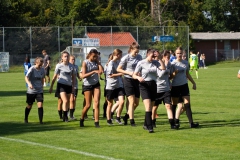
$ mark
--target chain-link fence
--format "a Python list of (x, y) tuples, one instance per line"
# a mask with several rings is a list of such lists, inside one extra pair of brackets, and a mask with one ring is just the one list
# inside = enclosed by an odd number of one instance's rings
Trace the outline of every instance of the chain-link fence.
[[(127, 52), (126, 50), (133, 41), (137, 41), (140, 45), (141, 50), (146, 50), (149, 48), (153, 48), (161, 50), (167, 49), (172, 50), (181, 45), (187, 54), (189, 51), (189, 31), (188, 26), (176, 27), (178, 26), (167, 27), (161, 26), (163, 27), (155, 26), (157, 27), (145, 26), (77, 26), (79, 27), (74, 26), (74, 27), (7, 27), (0, 27), (0, 51), (5, 52), (9, 52), (10, 56), (10, 65), (19, 65), (23, 63), (26, 56), (33, 58), (37, 56), (42, 56), (41, 52), (43, 49), (47, 50), (48, 54), (53, 55), (59, 53), (67, 47), (72, 45), (72, 38), (88, 38), (88, 34), (93, 33), (97, 33), (100, 38), (100, 49), (105, 53), (101, 55), (107, 57), (115, 48), (119, 48)], [(152, 37), (159, 37), (162, 36), (172, 36), (172, 41), (158, 39), (156, 40)], [(83, 46), (73, 52), (77, 55), (81, 55), (84, 51)], [(116, 33), (125, 33), (123, 34), (118, 34)], [(131, 35), (132, 39), (128, 36)]]

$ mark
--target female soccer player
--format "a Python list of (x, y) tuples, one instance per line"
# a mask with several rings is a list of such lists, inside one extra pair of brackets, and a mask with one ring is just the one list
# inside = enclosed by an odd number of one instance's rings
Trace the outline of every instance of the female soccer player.
[(35, 60), (35, 65), (30, 68), (27, 73), (25, 77), (25, 80), (28, 86), (27, 93), (27, 98), (26, 103), (28, 104), (26, 108), (25, 109), (25, 117), (24, 122), (27, 123), (28, 123), (28, 116), (32, 107), (32, 106), (35, 101), (36, 98), (37, 102), (39, 119), (40, 124), (43, 124), (42, 119), (43, 121), (43, 88), (45, 73), (44, 69), (42, 67), (43, 63), (43, 59), (41, 57), (37, 57)]
[(130, 122), (131, 126), (135, 126), (134, 115), (134, 111), (138, 105), (139, 103), (140, 92), (139, 89), (139, 82), (137, 79), (133, 79), (132, 76), (136, 67), (137, 63), (142, 60), (142, 59), (141, 55), (138, 54), (139, 50), (139, 46), (138, 43), (134, 42), (130, 45), (128, 52), (130, 53), (123, 57), (122, 58), (117, 69), (117, 71), (124, 74), (124, 78), (123, 83), (124, 81), (124, 86), (125, 92), (129, 102), (128, 108), (128, 112), (126, 114), (123, 118), (124, 122), (124, 125), (127, 125), (127, 121), (130, 116)]
[(75, 80), (74, 92), (70, 95), (70, 120), (76, 120), (76, 119), (73, 114), (74, 114), (75, 109), (76, 105), (76, 100), (78, 93), (78, 78), (80, 81), (80, 77), (78, 73), (79, 71), (77, 64), (76, 66), (75, 63), (75, 56), (71, 55), (70, 58), (69, 62), (74, 66), (75, 74), (76, 79)]
[[(192, 113), (190, 103), (190, 94), (188, 84), (188, 79), (193, 85), (193, 89), (196, 90), (196, 84), (189, 73), (189, 66), (187, 61), (183, 60), (182, 59), (183, 48), (179, 47), (176, 49), (176, 55), (177, 59), (176, 60), (172, 62), (171, 70), (172, 86), (171, 92), (172, 100), (172, 109), (173, 113), (175, 113), (177, 104), (179, 100), (179, 97), (182, 97), (184, 101), (184, 106), (186, 110), (186, 112), (190, 125), (191, 128), (195, 128), (199, 126), (199, 124), (193, 122)], [(179, 113), (175, 115), (175, 124), (178, 129), (180, 126), (179, 119), (180, 113)]]
[(163, 58), (162, 59), (163, 62), (161, 62), (160, 58), (158, 61), (165, 66), (166, 69), (161, 71), (157, 79), (157, 97), (154, 105), (152, 111), (153, 127), (156, 127), (156, 117), (155, 119), (156, 111), (157, 109), (159, 104), (163, 103), (164, 104), (167, 111), (167, 114), (171, 128), (171, 129), (175, 129), (175, 125), (171, 108), (171, 99), (170, 84), (170, 80), (169, 78), (171, 65), (170, 60), (170, 52), (165, 50), (162, 54)]
[(50, 87), (49, 92), (52, 93), (53, 86), (55, 82), (55, 81), (58, 77), (57, 86), (58, 86), (57, 91), (58, 92), (60, 93), (60, 96), (62, 100), (62, 106), (64, 117), (63, 115), (63, 120), (64, 122), (68, 122), (68, 115), (67, 115), (69, 107), (71, 93), (74, 93), (75, 90), (74, 89), (76, 77), (75, 78), (76, 72), (75, 74), (74, 66), (70, 63), (69, 62), (69, 54), (67, 51), (63, 51), (61, 55), (62, 61), (62, 63), (57, 64), (55, 70), (54, 75), (52, 79), (52, 82)]
[(145, 116), (144, 129), (148, 130), (150, 132), (148, 133), (153, 133), (152, 118), (152, 106), (154, 105), (156, 97), (157, 91), (157, 84), (156, 86), (157, 74), (158, 70), (165, 70), (165, 67), (162, 61), (159, 62), (161, 62), (161, 66), (158, 61), (152, 59), (154, 54), (153, 55), (154, 50), (150, 49), (147, 50), (147, 55), (146, 59), (140, 61), (137, 65), (133, 75), (133, 78), (138, 80), (140, 82), (139, 85), (141, 96), (142, 97), (145, 108)]
[(106, 98), (108, 103), (107, 110), (107, 122), (110, 126), (111, 125), (113, 124), (111, 118), (111, 109), (113, 105), (113, 102), (114, 98), (118, 98), (119, 107), (118, 111), (119, 113), (116, 120), (119, 124), (122, 124), (120, 119), (120, 115), (124, 104), (124, 91), (122, 86), (120, 86), (121, 82), (120, 83), (121, 79), (122, 73), (118, 73), (117, 70), (117, 68), (119, 64), (119, 60), (121, 59), (122, 55), (122, 51), (119, 49), (115, 49), (113, 52), (111, 57), (112, 59), (108, 64), (106, 72), (107, 83), (106, 84)]
[(98, 51), (95, 49), (91, 49), (88, 55), (88, 59), (84, 60), (82, 64), (82, 71), (83, 85), (82, 92), (84, 93), (85, 101), (85, 105), (82, 111), (82, 114), (80, 120), (80, 127), (84, 127), (84, 118), (91, 105), (92, 99), (93, 96), (94, 101), (93, 103), (94, 113), (95, 127), (100, 127), (99, 122), (99, 111), (100, 97), (101, 89), (100, 91), (99, 74), (103, 74), (103, 70), (100, 63), (98, 59)]

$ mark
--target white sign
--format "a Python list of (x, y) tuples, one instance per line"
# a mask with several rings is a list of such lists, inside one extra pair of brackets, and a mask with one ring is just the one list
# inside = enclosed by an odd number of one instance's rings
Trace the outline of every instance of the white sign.
[(72, 46), (80, 46), (87, 47), (100, 46), (100, 40), (97, 38), (73, 38), (72, 41)]
[(0, 52), (0, 72), (5, 72), (9, 71), (9, 52)]

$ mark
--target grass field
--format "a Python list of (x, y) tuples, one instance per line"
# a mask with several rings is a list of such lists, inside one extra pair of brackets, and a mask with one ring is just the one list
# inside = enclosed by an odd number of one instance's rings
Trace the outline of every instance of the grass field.
[[(157, 127), (152, 135), (142, 129), (144, 114), (144, 107), (141, 102), (136, 111), (136, 120), (137, 127), (115, 125), (113, 126), (108, 126), (105, 119), (102, 118), (102, 104), (104, 100), (102, 96), (101, 103), (101, 115), (100, 122), (101, 128), (94, 128), (94, 121), (91, 119), (92, 113), (90, 109), (88, 114), (90, 118), (86, 120), (84, 129), (79, 127), (79, 121), (73, 121), (68, 123), (60, 122), (57, 110), (57, 100), (53, 94), (49, 94), (46, 87), (44, 91), (44, 125), (40, 125), (38, 121), (37, 108), (35, 103), (29, 115), (29, 124), (23, 124), (26, 97), (25, 96), (26, 91), (22, 67), (12, 67), (10, 73), (0, 73), (1, 86), (0, 87), (0, 159), (8, 160), (53, 159), (79, 159), (83, 160), (100, 159), (122, 159), (126, 160), (143, 159), (177, 159), (192, 160), (200, 159), (227, 160), (240, 159), (240, 103), (239, 99), (240, 95), (240, 79), (237, 79), (237, 73), (240, 68), (240, 62), (225, 62), (210, 66), (208, 69), (199, 69), (199, 79), (195, 79), (195, 73), (193, 72), (193, 77), (197, 84), (197, 91), (191, 90), (191, 104), (193, 112), (193, 117), (195, 121), (200, 123), (199, 129), (190, 129), (185, 114), (181, 115), (181, 126), (179, 130), (171, 130), (169, 126), (165, 108), (161, 105), (158, 110)], [(79, 118), (81, 113), (83, 96), (79, 94), (77, 101), (77, 106), (75, 116)]]

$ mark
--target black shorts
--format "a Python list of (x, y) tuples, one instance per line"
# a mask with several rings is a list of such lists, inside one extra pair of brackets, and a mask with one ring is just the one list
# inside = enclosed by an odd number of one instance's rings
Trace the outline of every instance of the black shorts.
[(57, 85), (55, 93), (55, 97), (58, 97), (60, 99), (61, 98), (60, 95), (60, 91), (58, 83), (57, 84)]
[(183, 103), (184, 101), (182, 97), (179, 97), (178, 103)]
[(74, 89), (74, 93), (71, 93), (75, 96), (73, 97), (77, 97), (78, 93), (78, 89)]
[(117, 97), (114, 97), (114, 101), (117, 102), (118, 101), (118, 97), (121, 96), (125, 96), (125, 93), (124, 88), (121, 87), (117, 89)]
[(57, 87), (57, 91), (55, 92), (61, 93), (62, 92), (66, 92), (66, 94), (71, 94), (72, 92), (72, 86), (67, 85), (59, 83), (58, 83)]
[(164, 105), (167, 104), (171, 104), (171, 93), (172, 92), (169, 91), (165, 92), (157, 93), (157, 96), (155, 97), (157, 97), (155, 101), (155, 106), (159, 106), (158, 105), (163, 103)]
[(100, 87), (100, 83), (98, 82), (94, 85), (87, 86), (83, 85), (82, 86), (82, 93), (83, 95), (85, 91), (91, 91), (95, 89), (96, 88)]
[(118, 97), (118, 88), (113, 90), (107, 90), (106, 88), (106, 96), (107, 100), (112, 100)]
[(155, 101), (156, 100), (157, 90), (157, 86), (155, 81), (144, 81), (146, 82), (139, 83), (139, 85), (141, 96), (143, 100), (146, 99), (151, 99), (151, 101)]
[(48, 67), (44, 69), (45, 71), (45, 75), (48, 76), (49, 76), (50, 71), (50, 67)]
[(125, 92), (127, 97), (131, 95), (135, 95), (136, 98), (139, 98), (140, 97), (139, 82), (140, 81), (130, 78), (123, 77), (125, 78), (123, 78), (124, 88)]
[(35, 101), (36, 98), (37, 102), (43, 102), (43, 93), (33, 94), (28, 94), (27, 92), (26, 97), (27, 97), (26, 102), (27, 104), (32, 105)]
[(172, 86), (171, 92), (171, 96), (173, 97), (177, 97), (190, 96), (189, 88), (187, 82), (186, 84), (179, 86)]

